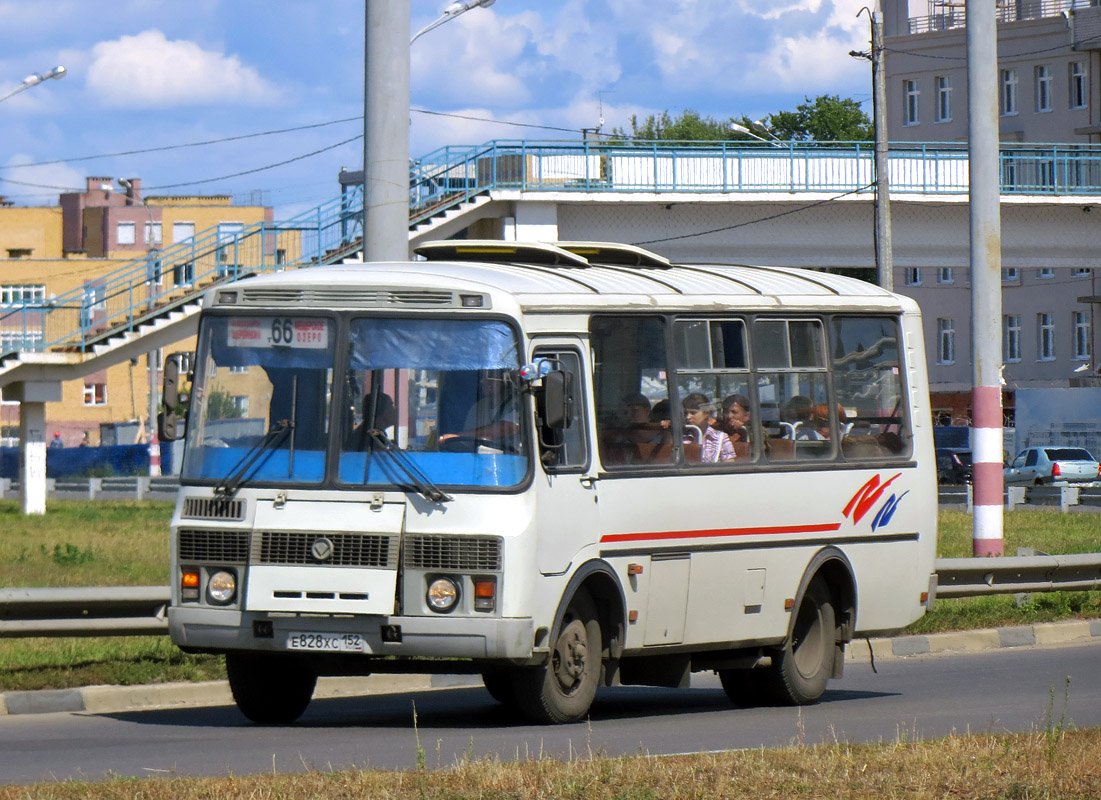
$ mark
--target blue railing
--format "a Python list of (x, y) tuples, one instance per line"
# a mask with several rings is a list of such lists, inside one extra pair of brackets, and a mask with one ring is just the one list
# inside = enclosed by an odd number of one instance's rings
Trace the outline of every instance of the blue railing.
[[(610, 192), (723, 194), (742, 193), (871, 193), (875, 179), (872, 142), (787, 142), (553, 141), (495, 140), (481, 145), (444, 147), (410, 163), (410, 223), (411, 227), (492, 189), (530, 192)], [(97, 340), (129, 329), (198, 293), (203, 287), (248, 275), (304, 265), (331, 263), (358, 250), (362, 231), (362, 191), (353, 186), (341, 196), (287, 221), (257, 223), (231, 235), (214, 229), (129, 264), (48, 301), (36, 300), (0, 309), (0, 352), (68, 347), (83, 349)], [(1101, 145), (1003, 145), (1000, 156), (1002, 193), (1040, 195), (1101, 195)], [(890, 144), (888, 176), (892, 194), (966, 194), (969, 185), (966, 143), (895, 143)]]
[[(874, 181), (874, 151), (872, 142), (629, 142), (582, 141), (546, 142), (499, 140), (477, 146), (443, 148), (414, 162), (411, 177), (411, 223), (416, 224), (447, 206), (489, 190), (516, 189), (525, 191), (741, 193), (784, 192), (870, 192)], [(1052, 195), (1101, 193), (1101, 148), (1087, 145), (1022, 145), (1005, 146), (1000, 153), (1002, 193)], [(888, 159), (888, 178), (892, 193), (965, 194), (969, 188), (969, 167), (966, 143), (891, 143)]]

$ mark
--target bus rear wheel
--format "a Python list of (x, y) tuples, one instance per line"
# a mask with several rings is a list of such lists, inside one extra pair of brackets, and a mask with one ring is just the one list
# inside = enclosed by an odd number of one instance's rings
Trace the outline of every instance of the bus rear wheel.
[(809, 585), (799, 607), (790, 638), (785, 647), (773, 656), (773, 663), (768, 672), (768, 683), (774, 701), (783, 705), (807, 705), (816, 703), (824, 692), (833, 667), (836, 647), (836, 617), (831, 594), (827, 585), (821, 578), (814, 578)]
[(316, 685), (317, 675), (302, 661), (283, 656), (249, 653), (226, 653), (226, 668), (231, 692), (238, 709), (253, 723), (268, 725), (288, 724), (297, 720), (309, 705)]
[(580, 593), (571, 600), (564, 616), (547, 664), (538, 668), (519, 671), (514, 677), (515, 700), (520, 711), (534, 721), (546, 724), (559, 724), (579, 721), (586, 716), (594, 699), (601, 672), (602, 648), (602, 636), (595, 606), (587, 594)]

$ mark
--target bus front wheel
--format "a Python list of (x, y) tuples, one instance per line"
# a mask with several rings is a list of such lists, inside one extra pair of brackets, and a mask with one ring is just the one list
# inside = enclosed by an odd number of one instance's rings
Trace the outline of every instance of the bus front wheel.
[(226, 653), (227, 675), (232, 695), (239, 710), (252, 722), (267, 725), (289, 724), (298, 719), (310, 703), (317, 680), (316, 674), (303, 662), (285, 657), (251, 653)]
[(532, 720), (542, 723), (559, 724), (579, 721), (585, 717), (594, 699), (601, 672), (602, 648), (601, 629), (595, 606), (587, 594), (580, 593), (571, 600), (564, 616), (547, 663), (544, 667), (522, 670), (516, 675), (515, 698), (519, 709)]
[(833, 667), (836, 645), (836, 617), (831, 594), (824, 580), (819, 577), (811, 581), (801, 602), (789, 641), (774, 657), (769, 673), (770, 688), (774, 701), (786, 705), (806, 705), (816, 703), (824, 692)]

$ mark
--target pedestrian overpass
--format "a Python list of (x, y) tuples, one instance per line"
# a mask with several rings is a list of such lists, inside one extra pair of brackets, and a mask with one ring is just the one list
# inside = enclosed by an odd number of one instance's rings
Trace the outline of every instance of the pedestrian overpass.
[[(474, 147), (445, 147), (411, 164), (409, 248), (428, 240), (464, 236), (524, 240), (603, 240), (637, 244), (681, 262), (749, 263), (804, 267), (874, 267), (874, 154), (870, 143), (791, 143), (784, 147), (739, 143), (635, 143), (496, 141)], [(6, 399), (20, 402), (21, 488), (24, 511), (41, 514), (45, 507), (46, 403), (60, 401), (62, 384), (195, 335), (202, 294), (214, 286), (258, 274), (359, 259), (362, 248), (362, 173), (341, 173), (341, 195), (287, 221), (259, 222), (230, 236), (213, 230), (146, 256), (57, 297), (0, 308), (0, 332), (9, 352), (0, 354), (0, 384)], [(1017, 146), (1002, 152), (1003, 265), (1007, 267), (1101, 267), (1092, 211), (1101, 204), (1101, 152), (1061, 146)], [(965, 144), (892, 145), (889, 161), (895, 268), (934, 266), (968, 267), (967, 154)]]

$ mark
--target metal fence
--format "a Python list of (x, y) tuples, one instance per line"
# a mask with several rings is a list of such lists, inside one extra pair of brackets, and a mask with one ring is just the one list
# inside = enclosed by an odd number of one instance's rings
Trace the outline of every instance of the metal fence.
[[(166, 610), (170, 597), (170, 587), (96, 587), (92, 588), (32, 588), (0, 590), (0, 638), (43, 636), (72, 637), (151, 635), (167, 634)], [(1101, 553), (1092, 554), (1049, 555), (1043, 554), (997, 558), (936, 559), (935, 579), (931, 582), (928, 609), (932, 609), (937, 598), (958, 598), (1010, 593), (1101, 590)]]

